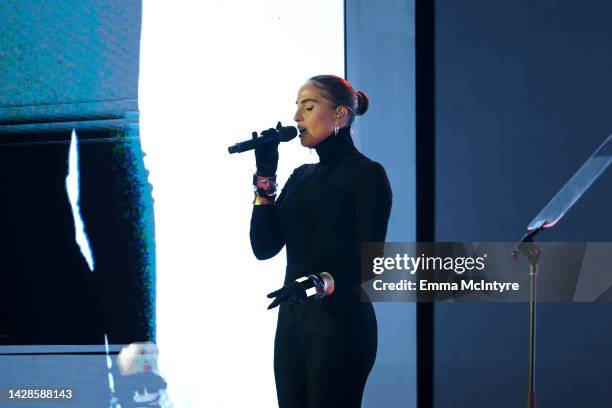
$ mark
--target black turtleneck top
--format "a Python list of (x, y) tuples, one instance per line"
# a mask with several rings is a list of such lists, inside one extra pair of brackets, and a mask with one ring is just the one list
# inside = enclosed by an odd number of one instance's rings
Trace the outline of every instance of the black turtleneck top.
[(294, 170), (274, 205), (259, 205), (253, 207), (250, 234), (252, 249), (258, 259), (267, 259), (273, 257), (286, 245), (287, 261), (285, 284), (304, 275), (326, 271), (331, 273), (335, 280), (335, 293), (337, 297), (349, 296), (354, 299), (359, 296), (361, 283), (360, 264), (361, 242), (384, 242), (392, 201), (392, 192), (384, 169), (380, 164), (369, 159), (356, 149), (350, 135), (350, 127), (345, 127), (336, 135), (331, 135), (315, 147), (320, 159), (319, 163), (302, 165)]

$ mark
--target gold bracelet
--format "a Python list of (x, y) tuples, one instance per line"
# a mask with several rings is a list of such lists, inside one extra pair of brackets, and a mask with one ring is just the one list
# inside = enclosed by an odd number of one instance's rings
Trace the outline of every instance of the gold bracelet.
[(254, 202), (253, 200), (253, 205), (274, 205), (274, 201), (260, 196), (256, 193), (255, 192)]

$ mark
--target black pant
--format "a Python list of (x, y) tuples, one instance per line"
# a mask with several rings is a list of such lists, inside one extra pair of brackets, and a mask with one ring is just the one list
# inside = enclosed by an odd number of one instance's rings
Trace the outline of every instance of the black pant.
[(299, 305), (287, 304), (280, 305), (274, 351), (274, 368), (279, 408), (360, 408), (364, 387), (375, 360), (377, 343), (376, 322), (375, 315), (371, 304), (353, 300), (348, 302), (334, 296), (318, 301), (313, 301)]

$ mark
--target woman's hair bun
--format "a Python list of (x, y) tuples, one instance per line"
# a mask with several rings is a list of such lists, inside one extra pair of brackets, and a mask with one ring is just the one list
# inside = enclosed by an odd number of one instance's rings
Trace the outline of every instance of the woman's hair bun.
[(356, 113), (354, 113), (358, 116), (365, 114), (367, 112), (369, 105), (369, 99), (365, 93), (361, 91), (357, 91), (357, 106)]

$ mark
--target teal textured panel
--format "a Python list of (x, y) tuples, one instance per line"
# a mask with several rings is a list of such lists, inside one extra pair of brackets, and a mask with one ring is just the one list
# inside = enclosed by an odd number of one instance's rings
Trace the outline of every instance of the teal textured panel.
[(95, 1), (89, 0), (37, 1), (5, 0), (0, 3), (0, 92), (0, 107), (83, 102), (124, 99), (135, 99), (137, 95), (141, 1), (128, 0)]

